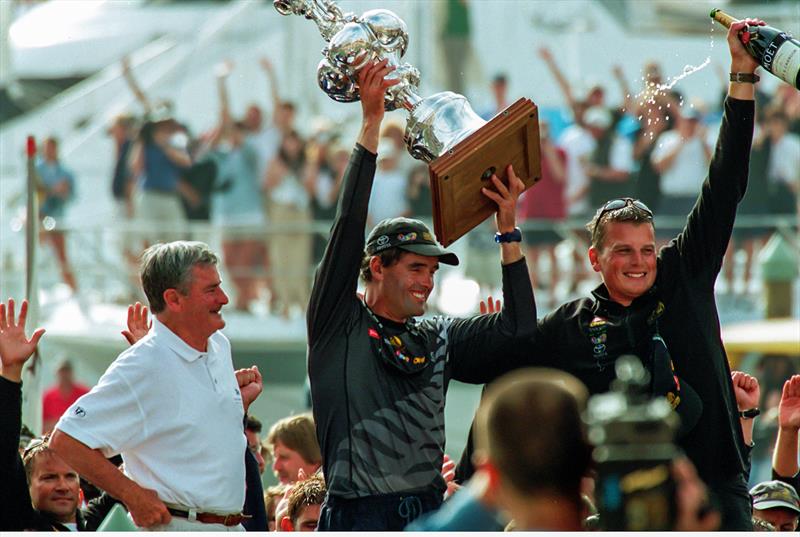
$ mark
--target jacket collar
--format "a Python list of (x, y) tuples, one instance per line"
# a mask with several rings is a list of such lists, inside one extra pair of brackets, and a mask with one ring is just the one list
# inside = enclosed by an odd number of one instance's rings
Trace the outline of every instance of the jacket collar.
[(654, 285), (642, 295), (633, 300), (630, 306), (626, 307), (611, 299), (604, 283), (603, 282), (591, 292), (594, 300), (593, 310), (596, 314), (601, 309), (611, 315), (620, 315), (628, 309), (637, 310), (642, 307), (651, 306), (656, 297), (656, 286)]

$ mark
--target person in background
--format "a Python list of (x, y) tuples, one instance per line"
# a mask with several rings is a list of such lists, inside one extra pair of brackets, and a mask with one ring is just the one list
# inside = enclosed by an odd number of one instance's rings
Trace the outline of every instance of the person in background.
[(785, 111), (777, 108), (771, 108), (766, 111), (765, 126), (771, 149), (767, 172), (768, 184), (768, 205), (770, 214), (787, 215), (797, 215), (800, 202), (800, 166), (796, 163), (800, 162), (800, 135), (789, 132), (789, 119)]
[(64, 282), (68, 285), (74, 293), (77, 289), (77, 281), (69, 263), (66, 245), (66, 238), (64, 233), (60, 228), (63, 223), (67, 203), (75, 197), (76, 182), (73, 173), (61, 164), (59, 157), (59, 141), (53, 136), (45, 138), (43, 142), (42, 156), (35, 167), (39, 179), (38, 190), (40, 197), (39, 216), (43, 223), (40, 239), (45, 243), (50, 243), (54, 250)]
[(793, 532), (797, 530), (800, 517), (800, 498), (794, 487), (782, 481), (775, 480), (760, 483), (750, 490), (753, 506), (753, 520), (768, 522), (776, 531), (787, 532)]
[(64, 359), (59, 364), (56, 370), (56, 384), (47, 389), (44, 393), (42, 402), (43, 410), (43, 431), (45, 434), (51, 431), (62, 414), (80, 397), (89, 392), (89, 388), (75, 381), (72, 363), (68, 359)]
[(247, 439), (248, 448), (255, 458), (258, 463), (259, 473), (263, 474), (265, 467), (265, 460), (261, 453), (261, 441), (260, 437), (262, 430), (262, 423), (255, 416), (247, 415), (245, 423), (245, 435)]
[(285, 228), (269, 235), (269, 257), (272, 261), (273, 271), (273, 289), (275, 293), (274, 305), (284, 318), (289, 318), (292, 307), (304, 310), (308, 300), (308, 284), (311, 265), (312, 237), (308, 226), (311, 222), (310, 203), (310, 195), (307, 186), (303, 180), (303, 172), (305, 165), (305, 142), (296, 131), (290, 131), (284, 136), (277, 154), (268, 167), (262, 186), (267, 193), (268, 198), (270, 221), (275, 225)]
[[(535, 189), (530, 189), (521, 195), (519, 211), (520, 218), (523, 222), (530, 219), (538, 219), (540, 224), (553, 224), (565, 220), (567, 213), (565, 192), (566, 180), (566, 152), (556, 146), (549, 135), (549, 125), (547, 121), (540, 121), (541, 171), (541, 178), (537, 183)], [(562, 237), (552, 228), (526, 231), (526, 254), (528, 258), (532, 282), (536, 288), (536, 282), (534, 278), (541, 254), (546, 254), (550, 262), (548, 289), (552, 294), (558, 285), (560, 271), (557, 265), (555, 247)], [(544, 288), (539, 281), (539, 288)]]
[(320, 515), (320, 510), (327, 491), (323, 477), (319, 475), (312, 475), (294, 484), (288, 498), (287, 514), (280, 520), (280, 527), (282, 531), (316, 531)]
[(320, 468), (322, 459), (312, 417), (308, 413), (295, 416), (290, 416), (277, 422), (271, 427), (264, 444), (269, 448), (272, 460), (272, 469), (275, 475), (282, 484), (294, 483), (298, 479), (298, 475), (301, 470), (307, 475), (311, 475)]
[(276, 531), (279, 526), (276, 522), (276, 515), (277, 505), (283, 497), (286, 491), (287, 485), (280, 484), (267, 488), (264, 494), (264, 500), (268, 523), (268, 532)]

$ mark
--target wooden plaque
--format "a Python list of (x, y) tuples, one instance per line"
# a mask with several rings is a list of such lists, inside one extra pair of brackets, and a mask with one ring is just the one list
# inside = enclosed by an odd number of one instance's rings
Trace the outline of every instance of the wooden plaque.
[(482, 127), (445, 154), (432, 161), (429, 166), (434, 218), (434, 231), (439, 242), (446, 247), (475, 227), (496, 211), (496, 204), (480, 192), (483, 186), (492, 187), (490, 176), (492, 170), (506, 184), (505, 168), (510, 163), (518, 177), (524, 181), (526, 190), (541, 178), (538, 112), (536, 105), (528, 99), (521, 98), (489, 121)]

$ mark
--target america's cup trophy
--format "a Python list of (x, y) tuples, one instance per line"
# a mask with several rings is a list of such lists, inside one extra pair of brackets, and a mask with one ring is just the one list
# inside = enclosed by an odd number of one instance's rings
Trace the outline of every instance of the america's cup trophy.
[(385, 59), (396, 68), (388, 77), (399, 79), (399, 83), (387, 89), (385, 110), (406, 109), (408, 116), (404, 137), (408, 150), (412, 156), (429, 164), (434, 213), (434, 230), (440, 242), (447, 246), (491, 215), (497, 207), (479, 191), (495, 172), (504, 180), (505, 166), (510, 163), (527, 188), (540, 178), (540, 157), (537, 107), (528, 99), (520, 99), (486, 123), (476, 114), (464, 96), (447, 91), (423, 98), (418, 94), (419, 70), (407, 63), (401, 63), (409, 42), (405, 22), (392, 12), (384, 9), (374, 9), (357, 16), (351, 13), (343, 13), (333, 0), (273, 0), (274, 7), (283, 15), (300, 15), (315, 22), (327, 45), (322, 51), (323, 58), (318, 65), (317, 76), (320, 87), (333, 99), (339, 102), (352, 102), (360, 100), (356, 73), (369, 62)]

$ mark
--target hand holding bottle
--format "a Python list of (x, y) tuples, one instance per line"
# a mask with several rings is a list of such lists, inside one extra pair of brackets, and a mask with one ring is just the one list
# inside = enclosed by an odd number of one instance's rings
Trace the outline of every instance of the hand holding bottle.
[(731, 55), (731, 72), (736, 73), (753, 73), (759, 64), (753, 56), (746, 49), (744, 43), (750, 40), (749, 26), (766, 26), (765, 22), (759, 19), (753, 19), (749, 18), (739, 21), (733, 22), (728, 30), (727, 39)]

